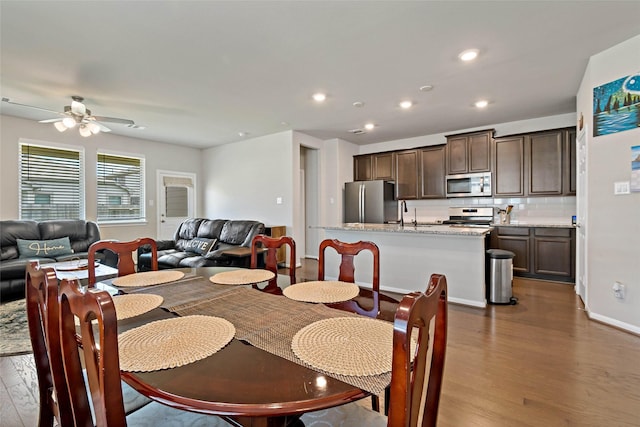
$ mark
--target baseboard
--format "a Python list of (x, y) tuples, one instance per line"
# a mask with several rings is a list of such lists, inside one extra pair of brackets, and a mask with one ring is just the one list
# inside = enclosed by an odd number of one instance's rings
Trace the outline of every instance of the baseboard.
[(640, 336), (640, 327), (633, 325), (605, 316), (595, 313), (591, 312), (587, 312), (587, 314), (590, 319), (607, 325), (635, 335)]

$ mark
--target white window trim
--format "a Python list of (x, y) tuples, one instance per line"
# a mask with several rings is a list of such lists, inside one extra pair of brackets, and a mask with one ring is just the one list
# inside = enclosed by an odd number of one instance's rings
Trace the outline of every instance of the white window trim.
[[(26, 145), (39, 146), (47, 148), (75, 151), (79, 152), (80, 157), (79, 190), (80, 194), (79, 207), (79, 219), (86, 220), (86, 157), (85, 148), (81, 146), (26, 138), (18, 138), (18, 156), (17, 161), (19, 174), (18, 181), (20, 187), (21, 183), (22, 166), (21, 168), (21, 146)], [(18, 188), (18, 218), (22, 218), (22, 192), (20, 188)]]
[(95, 157), (96, 173), (96, 196), (97, 194), (98, 179), (97, 176), (98, 156), (102, 154), (129, 158), (135, 158), (140, 159), (143, 164), (143, 169), (141, 177), (141, 181), (142, 193), (140, 197), (140, 201), (141, 217), (138, 219), (112, 220), (98, 220), (97, 215), (98, 206), (96, 197), (96, 222), (100, 225), (111, 226), (126, 225), (136, 225), (147, 224), (146, 193), (146, 178), (147, 170), (146, 157), (144, 154), (97, 148)]

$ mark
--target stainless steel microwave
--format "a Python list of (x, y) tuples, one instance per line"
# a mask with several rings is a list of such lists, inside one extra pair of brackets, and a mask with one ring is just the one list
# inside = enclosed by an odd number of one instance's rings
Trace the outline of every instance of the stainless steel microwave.
[(451, 175), (446, 175), (446, 197), (479, 197), (492, 196), (492, 178), (490, 172), (483, 172), (481, 173), (474, 173)]

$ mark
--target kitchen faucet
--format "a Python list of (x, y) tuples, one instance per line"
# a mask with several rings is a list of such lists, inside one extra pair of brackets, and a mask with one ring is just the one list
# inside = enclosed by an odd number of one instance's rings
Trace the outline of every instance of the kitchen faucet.
[(400, 211), (401, 215), (400, 222), (402, 227), (404, 227), (404, 217), (403, 213), (408, 211), (406, 203), (406, 200), (401, 200), (400, 205)]

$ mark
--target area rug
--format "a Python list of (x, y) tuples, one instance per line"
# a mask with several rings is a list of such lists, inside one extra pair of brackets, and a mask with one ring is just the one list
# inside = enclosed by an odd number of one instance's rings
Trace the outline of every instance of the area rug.
[(5, 303), (0, 305), (0, 356), (5, 356), (31, 353), (32, 351), (28, 329), (25, 305), (25, 299)]

